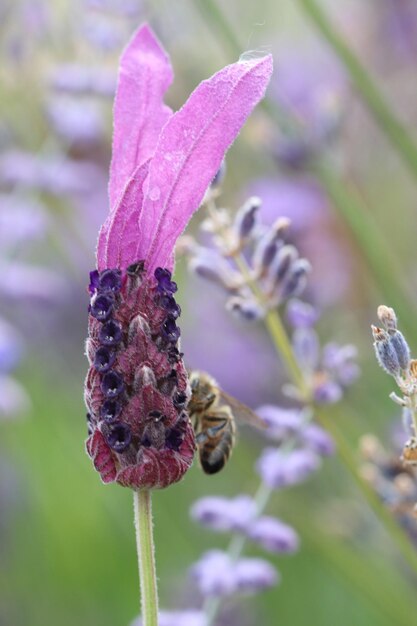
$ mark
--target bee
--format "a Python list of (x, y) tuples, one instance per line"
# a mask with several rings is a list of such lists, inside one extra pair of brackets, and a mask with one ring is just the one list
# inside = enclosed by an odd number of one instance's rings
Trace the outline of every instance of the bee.
[(235, 418), (243, 420), (259, 428), (265, 428), (264, 422), (246, 406), (222, 390), (217, 383), (209, 374), (198, 371), (192, 371), (189, 376), (191, 391), (191, 397), (188, 405), (188, 409), (195, 433), (201, 467), (206, 474), (214, 474), (218, 472), (224, 467), (228, 460), (235, 444), (236, 434), (236, 427)]

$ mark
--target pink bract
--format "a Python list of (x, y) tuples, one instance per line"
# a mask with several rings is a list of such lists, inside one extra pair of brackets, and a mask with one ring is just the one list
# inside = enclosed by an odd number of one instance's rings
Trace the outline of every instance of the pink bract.
[(148, 26), (143, 24), (133, 37), (121, 58), (117, 93), (115, 99), (113, 153), (109, 182), (110, 213), (99, 234), (97, 250), (97, 262), (99, 271), (111, 267), (125, 268), (138, 259), (146, 260), (146, 273), (151, 276), (157, 266), (173, 268), (173, 253), (175, 242), (202, 201), (206, 190), (219, 168), (226, 152), (238, 134), (247, 117), (263, 96), (272, 72), (272, 55), (229, 65), (198, 86), (181, 109), (173, 114), (163, 102), (163, 97), (172, 80), (172, 69), (167, 55)]

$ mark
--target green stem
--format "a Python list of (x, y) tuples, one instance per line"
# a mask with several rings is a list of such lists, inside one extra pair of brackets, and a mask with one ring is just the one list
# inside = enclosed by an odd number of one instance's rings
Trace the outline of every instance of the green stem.
[(413, 174), (417, 177), (417, 147), (409, 131), (394, 115), (372, 78), (344, 39), (335, 29), (315, 0), (298, 0), (300, 7), (307, 14), (338, 56), (348, 71), (353, 83), (381, 128)]
[(151, 497), (151, 493), (148, 489), (139, 491), (134, 491), (134, 514), (140, 583), (141, 603), (141, 613), (144, 626), (158, 626), (158, 598), (154, 548)]

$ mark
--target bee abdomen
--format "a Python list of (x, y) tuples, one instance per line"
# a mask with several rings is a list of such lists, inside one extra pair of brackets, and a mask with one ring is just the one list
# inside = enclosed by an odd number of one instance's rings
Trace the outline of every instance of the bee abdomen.
[(220, 441), (212, 440), (208, 440), (200, 450), (200, 460), (202, 468), (206, 474), (214, 474), (218, 472), (223, 468), (230, 456), (234, 442), (234, 433), (232, 427), (223, 433)]

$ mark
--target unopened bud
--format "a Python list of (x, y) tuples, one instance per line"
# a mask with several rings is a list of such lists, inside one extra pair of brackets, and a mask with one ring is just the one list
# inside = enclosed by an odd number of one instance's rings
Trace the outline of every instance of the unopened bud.
[(281, 297), (284, 299), (300, 295), (305, 288), (307, 281), (307, 276), (311, 270), (311, 264), (305, 259), (299, 259), (295, 260), (286, 277), (281, 290)]
[(285, 245), (279, 249), (271, 265), (270, 271), (272, 280), (275, 286), (279, 285), (288, 274), (293, 263), (298, 258), (298, 251), (293, 245)]
[(381, 367), (389, 374), (395, 377), (399, 375), (401, 370), (397, 354), (389, 339), (388, 334), (383, 329), (373, 326), (372, 327), (372, 331), (374, 339), (374, 347), (377, 360)]
[(398, 357), (399, 364), (402, 370), (408, 370), (410, 363), (410, 349), (403, 335), (400, 331), (396, 330), (390, 335), (389, 340)]
[(265, 313), (264, 309), (256, 302), (252, 299), (239, 297), (234, 297), (229, 299), (226, 305), (226, 309), (249, 321), (255, 321), (260, 319), (264, 317)]
[(258, 212), (261, 205), (261, 201), (259, 197), (254, 196), (249, 198), (245, 204), (240, 208), (235, 217), (234, 224), (234, 229), (240, 242), (244, 241), (250, 237), (256, 228), (257, 222)]
[(191, 258), (188, 266), (190, 271), (203, 278), (219, 285), (228, 291), (236, 291), (241, 281), (239, 276), (219, 255), (212, 251), (206, 250)]

